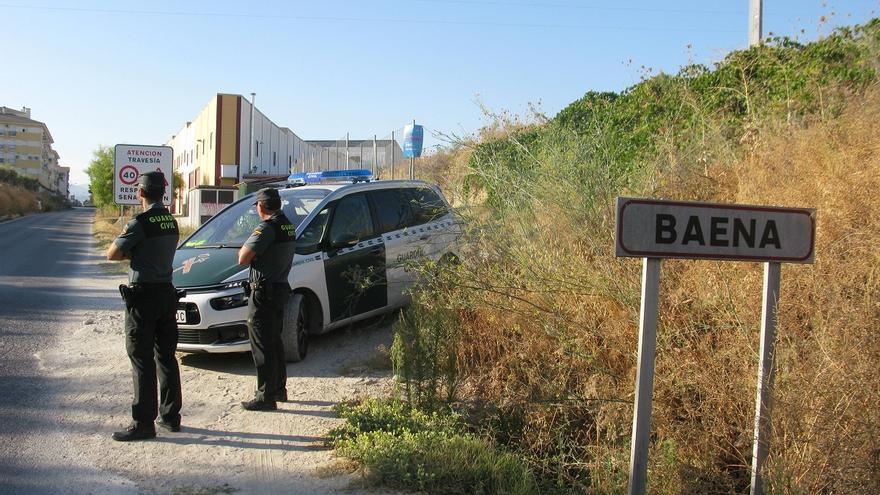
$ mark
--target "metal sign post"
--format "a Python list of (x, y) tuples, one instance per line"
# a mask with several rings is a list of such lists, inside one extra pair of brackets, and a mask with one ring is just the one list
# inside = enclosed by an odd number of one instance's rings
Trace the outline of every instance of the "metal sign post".
[(652, 407), (652, 399), (656, 341), (656, 328), (658, 311), (660, 264), (660, 258), (643, 258), (643, 266), (637, 375), (632, 433), (629, 485), (629, 494), (633, 495), (645, 493), (647, 476), (647, 465)]
[(768, 453), (771, 428), (771, 414), (773, 388), (775, 373), (774, 361), (775, 355), (776, 327), (778, 303), (779, 299), (781, 265), (777, 262), (767, 262), (764, 267), (764, 277), (761, 330), (760, 337), (760, 351), (756, 400), (756, 414), (754, 428), (751, 486), (751, 495), (763, 495), (763, 483), (762, 472)]
[(779, 299), (781, 262), (800, 263), (814, 263), (816, 210), (812, 209), (667, 201), (618, 197), (614, 248), (618, 257), (643, 257), (643, 265), (638, 361), (633, 422), (629, 485), (629, 495), (646, 493), (657, 319), (658, 308), (660, 259), (665, 258), (704, 259), (765, 262), (763, 306), (754, 435), (751, 495), (763, 495), (762, 473), (769, 450), (777, 312)]

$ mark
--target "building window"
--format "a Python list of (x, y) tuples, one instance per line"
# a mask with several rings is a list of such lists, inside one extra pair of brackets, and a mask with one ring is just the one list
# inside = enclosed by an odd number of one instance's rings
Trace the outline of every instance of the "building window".
[(17, 135), (17, 131), (13, 130), (9, 130), (11, 131), (8, 131), (8, 135), (11, 136), (15, 136)]
[(276, 164), (276, 153), (277, 152), (273, 151), (273, 156), (272, 165), (275, 166)]
[(256, 158), (257, 157), (259, 157), (260, 148), (259, 147), (259, 142), (257, 141), (255, 141)]

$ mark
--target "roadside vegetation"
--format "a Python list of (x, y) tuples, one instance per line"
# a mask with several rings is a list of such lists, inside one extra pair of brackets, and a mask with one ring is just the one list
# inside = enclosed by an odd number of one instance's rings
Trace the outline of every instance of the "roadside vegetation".
[[(521, 120), (502, 114), (476, 137), (458, 142), (427, 160), (427, 173), (442, 178), (468, 226), (465, 237), (470, 247), (461, 264), (446, 271), (415, 295), (414, 305), (396, 325), (391, 355), (399, 385), (395, 399), (343, 407), (344, 426), (333, 434), (338, 453), (360, 462), (368, 480), (434, 493), (622, 493), (627, 485), (639, 316), (640, 260), (614, 258), (614, 198), (619, 195), (818, 208), (815, 265), (784, 265), (780, 300), (771, 457), (766, 475), (769, 493), (880, 493), (880, 341), (876, 331), (880, 326), (880, 220), (876, 206), (880, 184), (880, 82), (880, 19), (809, 44), (776, 37), (760, 47), (732, 53), (714, 67), (688, 66), (675, 75), (652, 75), (621, 93), (589, 93), (550, 119), (538, 114)], [(760, 263), (663, 261), (648, 485), (650, 493), (741, 493), (749, 490), (762, 276)], [(450, 437), (479, 443), (482, 457), (506, 468), (505, 487), (493, 483), (498, 471), (469, 469), (482, 464), (466, 456), (444, 455)], [(462, 485), (432, 482), (456, 471), (483, 477)], [(413, 418), (424, 418), (423, 439), (405, 425)]]
[(40, 211), (51, 211), (60, 209), (70, 206), (65, 199), (40, 190), (40, 185), (37, 179), (20, 175), (15, 171), (7, 167), (0, 167), (0, 220)]

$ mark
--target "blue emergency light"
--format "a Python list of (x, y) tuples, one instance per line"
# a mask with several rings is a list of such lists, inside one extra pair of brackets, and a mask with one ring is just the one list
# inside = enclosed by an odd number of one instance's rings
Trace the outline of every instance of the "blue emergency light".
[(325, 182), (338, 182), (349, 181), (354, 183), (361, 182), (369, 182), (372, 178), (372, 173), (366, 169), (355, 169), (351, 170), (333, 170), (314, 172), (295, 173), (290, 175), (287, 180), (288, 184), (293, 185), (315, 184)]

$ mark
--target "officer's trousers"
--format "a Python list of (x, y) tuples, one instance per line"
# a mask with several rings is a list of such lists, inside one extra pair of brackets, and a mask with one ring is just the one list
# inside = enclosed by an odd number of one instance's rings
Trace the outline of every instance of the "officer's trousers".
[[(148, 286), (136, 289), (134, 297), (126, 305), (125, 329), (126, 333), (126, 346), (132, 365), (134, 396), (132, 407), (133, 426), (151, 428), (158, 413), (167, 423), (180, 424), (181, 419), (182, 395), (179, 368), (175, 354), (178, 341), (178, 330), (175, 316), (178, 299), (172, 286), (168, 284), (154, 287)], [(157, 370), (158, 372), (158, 383), (161, 393), (161, 403), (157, 394)]]
[(286, 361), (281, 335), (283, 324), (284, 307), (291, 291), (286, 284), (275, 284), (267, 287), (262, 285), (253, 287), (248, 303), (249, 314), (248, 325), (252, 354), (257, 374), (257, 387), (254, 399), (262, 401), (275, 401), (277, 396), (286, 389)]

